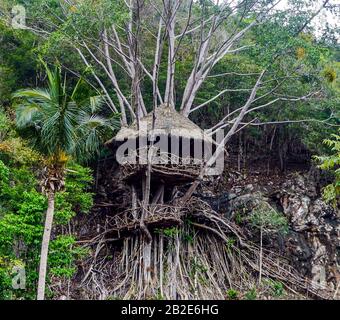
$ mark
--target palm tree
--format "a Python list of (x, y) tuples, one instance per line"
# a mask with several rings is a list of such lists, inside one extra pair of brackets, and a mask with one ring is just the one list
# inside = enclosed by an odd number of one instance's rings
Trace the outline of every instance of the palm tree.
[(43, 62), (47, 73), (48, 89), (27, 89), (16, 92), (12, 97), (18, 100), (16, 108), (16, 126), (29, 140), (32, 146), (44, 156), (45, 162), (42, 183), (42, 192), (47, 196), (48, 204), (41, 250), (37, 299), (43, 301), (45, 294), (45, 288), (48, 251), (52, 226), (53, 222), (55, 194), (64, 187), (65, 168), (67, 163), (71, 158), (77, 160), (87, 160), (100, 151), (101, 143), (108, 132), (117, 129), (119, 125), (117, 114), (108, 119), (98, 115), (105, 103), (104, 99), (100, 96), (90, 98), (85, 101), (76, 103), (76, 96), (82, 79), (79, 80), (72, 93), (68, 96), (66, 85), (66, 76), (63, 82), (60, 66), (56, 66), (53, 71)]

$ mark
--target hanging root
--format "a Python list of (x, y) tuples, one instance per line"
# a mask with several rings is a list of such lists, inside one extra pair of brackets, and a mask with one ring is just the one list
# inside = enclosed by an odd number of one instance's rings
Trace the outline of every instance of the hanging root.
[[(95, 286), (100, 298), (115, 297), (126, 299), (225, 299), (227, 290), (233, 289), (239, 292), (245, 292), (254, 288), (258, 279), (259, 267), (260, 247), (246, 239), (239, 227), (215, 212), (203, 201), (194, 198), (187, 206), (181, 209), (182, 224), (161, 229), (152, 228), (151, 233), (152, 241), (146, 238), (143, 232), (138, 231), (127, 236), (122, 240), (122, 246), (108, 268), (105, 264), (106, 259), (100, 260), (106, 271), (105, 279), (109, 279), (109, 285), (104, 286), (102, 278), (98, 281), (98, 276), (101, 272), (97, 262), (87, 274), (85, 281), (87, 286)], [(311, 282), (300, 276), (297, 271), (293, 269), (283, 257), (271, 251), (263, 250), (262, 261), (262, 272), (263, 276), (283, 283), (287, 289), (295, 293), (306, 293), (321, 298), (330, 298), (331, 293), (319, 290), (313, 286)], [(98, 243), (97, 250), (101, 250), (103, 244)], [(145, 224), (149, 223), (146, 218)]]
[[(124, 254), (120, 262), (120, 267), (125, 276), (117, 287), (112, 290), (112, 295), (128, 299), (156, 298), (161, 299), (224, 299), (227, 288), (232, 287), (239, 287), (243, 285), (235, 280), (240, 277), (246, 277), (239, 265), (239, 261), (235, 258), (230, 259), (230, 251), (225, 250), (217, 238), (204, 232), (190, 233), (193, 229), (185, 228), (181, 229), (168, 229), (165, 233), (154, 234), (152, 244), (146, 242), (142, 236), (136, 236), (125, 240), (123, 248)], [(233, 260), (233, 265), (229, 262)]]

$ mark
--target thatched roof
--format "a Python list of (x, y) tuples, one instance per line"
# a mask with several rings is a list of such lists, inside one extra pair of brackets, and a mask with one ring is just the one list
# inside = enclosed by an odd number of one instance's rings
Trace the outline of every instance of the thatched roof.
[[(157, 135), (168, 135), (191, 139), (208, 141), (212, 143), (212, 139), (198, 126), (190, 120), (179, 113), (173, 108), (167, 104), (164, 104), (155, 109), (155, 124), (153, 133)], [(113, 139), (108, 142), (109, 143), (116, 141), (123, 141), (128, 138), (137, 138), (139, 133), (144, 137), (147, 133), (150, 138), (152, 128), (153, 118), (153, 112), (151, 112), (140, 120), (140, 133), (138, 130), (137, 121), (133, 122), (131, 126), (127, 127), (122, 127), (121, 129)]]

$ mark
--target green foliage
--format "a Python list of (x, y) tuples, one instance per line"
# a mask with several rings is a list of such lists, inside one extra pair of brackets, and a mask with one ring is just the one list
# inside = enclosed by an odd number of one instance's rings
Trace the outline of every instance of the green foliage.
[(0, 144), (0, 157), (6, 162), (10, 161), (16, 164), (23, 164), (25, 165), (37, 163), (41, 158), (37, 152), (28, 147), (24, 140), (18, 137), (14, 137), (16, 138), (11, 138), (7, 140)]
[(191, 260), (191, 275), (192, 275), (197, 272), (205, 273), (207, 270), (207, 269), (201, 262), (197, 261), (197, 259), (195, 258)]
[[(36, 294), (37, 274), (43, 229), (43, 221), (47, 206), (47, 201), (46, 197), (37, 192), (38, 182), (30, 167), (22, 166), (17, 167), (7, 166), (0, 160), (0, 299), (34, 299)], [(56, 225), (69, 223), (71, 218), (80, 213), (87, 213), (92, 205), (92, 193), (87, 192), (92, 181), (91, 170), (75, 164), (69, 167), (70, 172), (66, 177), (66, 191), (56, 194)], [(51, 241), (51, 251), (49, 255), (51, 262), (48, 276), (64, 276), (71, 277), (77, 269), (75, 263), (77, 259), (81, 259), (86, 252), (75, 244), (75, 237), (62, 235)], [(26, 290), (12, 290), (12, 269), (14, 265), (24, 265), (26, 274)]]
[(179, 233), (179, 229), (176, 227), (172, 227), (170, 228), (160, 229), (156, 229), (155, 231), (162, 234), (167, 237), (169, 238), (173, 238)]
[(238, 210), (235, 215), (235, 222), (240, 225), (243, 221), (244, 219), (242, 216), (242, 215)]
[(191, 259), (190, 264), (189, 274), (192, 279), (197, 279), (201, 284), (206, 285), (207, 285), (208, 281), (206, 274), (207, 270), (208, 271), (206, 266), (200, 261), (196, 257)]
[(245, 298), (247, 300), (256, 300), (257, 296), (257, 292), (255, 288), (252, 288), (252, 289), (247, 292), (246, 291)]
[(181, 236), (184, 241), (190, 243), (191, 245), (194, 241), (195, 237), (195, 231), (192, 227), (192, 222), (193, 222), (190, 217), (184, 217), (184, 225), (182, 229)]
[(239, 292), (237, 290), (233, 289), (229, 289), (228, 291), (227, 289), (227, 298), (230, 300), (237, 300), (239, 296)]
[(284, 288), (282, 283), (277, 281), (275, 281), (273, 285), (273, 292), (274, 296), (277, 296), (278, 297), (283, 295), (284, 293)]
[(228, 238), (228, 239), (226, 243), (226, 247), (229, 252), (235, 244), (236, 240), (232, 238)]
[(265, 232), (269, 233), (272, 232), (277, 232), (286, 233), (288, 230), (288, 223), (287, 218), (280, 213), (275, 210), (267, 204), (264, 203), (258, 206), (252, 213), (249, 218), (249, 221), (252, 226), (256, 228), (261, 229)]
[(15, 258), (11, 258), (7, 256), (0, 256), (0, 299), (3, 300), (12, 300), (17, 298), (17, 295), (19, 298), (21, 293), (22, 295), (22, 290), (16, 290), (16, 293), (12, 288), (12, 279), (14, 275), (13, 271), (12, 273), (13, 268), (18, 267), (23, 267), (23, 265), (21, 261)]
[(87, 191), (89, 187), (93, 181), (92, 172), (89, 168), (83, 167), (77, 164), (72, 164), (67, 167), (67, 173), (66, 177), (65, 190), (57, 193), (55, 198), (56, 204), (55, 221), (59, 224), (67, 224), (70, 219), (74, 217), (78, 213), (89, 213), (90, 210), (93, 204), (93, 193)]
[(65, 194), (65, 192), (61, 192), (57, 194), (55, 198), (55, 208), (56, 208), (55, 212), (54, 221), (56, 224), (65, 225), (76, 215), (76, 212), (72, 210), (72, 204), (67, 202)]
[(24, 89), (16, 92), (12, 97), (17, 101), (16, 108), (16, 125), (30, 142), (33, 147), (48, 158), (54, 157), (57, 160), (65, 155), (67, 157), (74, 156), (78, 159), (83, 160), (88, 160), (94, 155), (99, 153), (101, 144), (104, 140), (107, 133), (115, 130), (120, 125), (114, 114), (111, 118), (107, 119), (99, 115), (100, 110), (104, 107), (104, 99), (101, 97), (92, 98), (84, 102), (79, 102), (75, 100), (81, 79), (80, 79), (74, 89), (69, 94), (66, 84), (66, 78), (63, 80), (61, 69), (58, 65), (52, 70), (43, 62), (48, 80), (48, 89)]
[(264, 279), (264, 283), (269, 289), (272, 296), (277, 297), (281, 297), (285, 292), (283, 284), (279, 281), (277, 281), (270, 279), (266, 278), (268, 279)]
[(74, 236), (63, 235), (59, 235), (55, 240), (51, 241), (51, 246), (49, 252), (49, 261), (50, 273), (58, 277), (63, 276), (70, 278), (74, 275), (77, 270), (75, 263), (78, 260), (84, 258), (88, 254), (87, 250), (76, 245)]
[(161, 294), (160, 290), (158, 290), (154, 298), (156, 300), (165, 300), (164, 296)]
[(193, 243), (194, 238), (191, 234), (187, 233), (188, 234), (184, 234), (183, 237), (184, 241), (188, 242), (189, 243)]
[(334, 69), (330, 67), (326, 67), (323, 72), (323, 75), (327, 81), (331, 83), (335, 82), (335, 81), (337, 77), (336, 69), (335, 71)]
[[(112, 82), (101, 65), (97, 64), (82, 45), (87, 43), (101, 62), (102, 38), (103, 30), (111, 28), (114, 20), (119, 37), (126, 40), (126, 22), (129, 12), (124, 0), (88, 0), (65, 2), (52, 0), (18, 1), (25, 4), (30, 23), (38, 22), (39, 27), (48, 31), (42, 38), (29, 30), (15, 30), (6, 23), (2, 13), (10, 9), (15, 1), (1, 0), (0, 20), (0, 104), (10, 109), (10, 98), (13, 92), (16, 104), (16, 124), (4, 112), (0, 109), (0, 257), (5, 257), (0, 263), (0, 291), (7, 297), (18, 297), (8, 288), (11, 268), (15, 263), (24, 263), (27, 269), (29, 290), (21, 296), (32, 297), (37, 277), (36, 273), (46, 201), (38, 192), (38, 182), (32, 171), (38, 171), (40, 155), (27, 146), (26, 141), (44, 156), (65, 156), (70, 161), (86, 161), (100, 153), (102, 142), (111, 137), (118, 126), (118, 115), (107, 108), (103, 91), (92, 86), (97, 84), (93, 77), (93, 71), (101, 79), (114, 103), (118, 105), (117, 93), (112, 87)], [(245, 123), (254, 119), (259, 122), (311, 119), (320, 120), (282, 125), (247, 127), (244, 134), (245, 146), (262, 140), (268, 145), (268, 132), (276, 130), (275, 140), (278, 147), (297, 141), (303, 142), (313, 153), (321, 150), (320, 141), (336, 131), (330, 126), (326, 127), (323, 120), (333, 116), (329, 123), (339, 125), (339, 51), (336, 46), (314, 36), (311, 28), (300, 32), (301, 25), (310, 17), (312, 1), (293, 0), (294, 13), (278, 11), (250, 30), (239, 42), (239, 47), (250, 45), (249, 49), (226, 55), (211, 71), (212, 75), (229, 73), (229, 76), (209, 77), (199, 90), (193, 105), (204, 103), (225, 89), (243, 89), (226, 92), (200, 110), (189, 115), (193, 121), (205, 128), (215, 124), (228, 112), (232, 112), (244, 105), (259, 71), (267, 70), (257, 97), (278, 87), (275, 93), (266, 95), (252, 104), (253, 108), (279, 97), (299, 97), (311, 92), (318, 92), (316, 100), (295, 102), (279, 101), (269, 107), (254, 111), (244, 118)], [(93, 179), (88, 169), (70, 163), (67, 173), (65, 190), (56, 194), (56, 204), (55, 221), (57, 225), (65, 225), (78, 214), (90, 212), (93, 195), (88, 189)], [(51, 255), (53, 276), (70, 276), (74, 273), (74, 262), (80, 255), (71, 236), (62, 236), (52, 241), (53, 251)], [(195, 56), (197, 34), (193, 33), (184, 38), (176, 55), (176, 105), (180, 104), (186, 83), (192, 69)], [(286, 232), (287, 220), (272, 208), (260, 207), (254, 211), (249, 220), (253, 226), (267, 232)], [(322, 168), (335, 172), (335, 182), (324, 189), (325, 200), (335, 204), (339, 195), (339, 135), (326, 142), (336, 155), (319, 158)], [(141, 31), (140, 43), (143, 65), (150, 71), (154, 62), (154, 28), (159, 22), (151, 16)], [(123, 63), (111, 47), (113, 66), (121, 90), (127, 97), (131, 97), (131, 79), (124, 73)], [(203, 6), (205, 18), (220, 8), (212, 1), (194, 1), (192, 19), (199, 22)], [(228, 34), (251, 23), (255, 17), (251, 14), (243, 21), (239, 22), (239, 11), (228, 18), (231, 23), (223, 29)], [(142, 87), (146, 108), (152, 107), (152, 83), (144, 73)], [(166, 83), (167, 57), (163, 54), (160, 62), (159, 87), (162, 94)], [(72, 44), (80, 45), (90, 64), (86, 67)], [(178, 229), (174, 227), (158, 231), (171, 239), (178, 235)], [(81, 76), (63, 75), (60, 65), (64, 66)], [(181, 7), (176, 33), (181, 30), (183, 12)], [(193, 237), (190, 233), (181, 235), (185, 241), (192, 242)], [(243, 215), (237, 212), (235, 219), (238, 224), (243, 223)], [(38, 56), (56, 66), (52, 71)], [(43, 87), (46, 72), (48, 83), (44, 89), (31, 89), (37, 87)], [(260, 1), (258, 5), (269, 6), (273, 1)], [(226, 243), (227, 250), (232, 248), (234, 239)], [(19, 128), (21, 139), (13, 129), (15, 125)], [(244, 7), (253, 6), (253, 1), (246, 1)], [(212, 43), (220, 41), (219, 37), (213, 39)], [(165, 40), (164, 53), (168, 50)], [(259, 9), (255, 5), (253, 13)], [(17, 91), (24, 87), (32, 88)]]
[(7, 136), (9, 135), (12, 130), (11, 129), (11, 124), (9, 120), (4, 111), (5, 110), (0, 109), (0, 142), (4, 141)]
[[(37, 64), (36, 61), (36, 57), (34, 54), (34, 48), (39, 42), (38, 37), (32, 32), (20, 30), (15, 30), (2, 20), (2, 4), (8, 1), (3, 0), (0, 4), (0, 32), (1, 36), (0, 41), (0, 105), (9, 105), (12, 92), (24, 85), (31, 85), (35, 83), (36, 79), (35, 69)], [(13, 2), (9, 4), (9, 8), (13, 7)]]
[(328, 156), (316, 156), (313, 158), (322, 163), (318, 166), (324, 170), (328, 170), (334, 172), (335, 179), (333, 183), (326, 186), (323, 190), (323, 194), (325, 201), (331, 203), (335, 208), (339, 204), (340, 188), (340, 134), (332, 134), (332, 139), (328, 139), (324, 140), (324, 144), (329, 148), (330, 148), (333, 154)]
[(2, 188), (7, 182), (8, 184), (9, 174), (9, 170), (4, 164), (1, 160), (0, 163), (0, 181)]
[(32, 165), (38, 162), (39, 158), (39, 155), (27, 146), (24, 140), (17, 136), (17, 134), (14, 129), (14, 124), (9, 118), (5, 112), (0, 107), (0, 159), (6, 163), (18, 164), (25, 165)]
[[(25, 298), (33, 298), (35, 295), (34, 291), (37, 275), (37, 268), (43, 228), (42, 221), (46, 208), (46, 198), (39, 194), (35, 189), (37, 182), (30, 170), (26, 168), (9, 168), (0, 161), (1, 180), (0, 197), (0, 257), (6, 257), (5, 262), (2, 263), (1, 270), (0, 292), (4, 292), (14, 298), (24, 297)], [(14, 260), (16, 264), (21, 264), (25, 267), (27, 279), (27, 290), (23, 291), (13, 290), (8, 279), (13, 279), (11, 274)]]
[(22, 167), (17, 168), (13, 167), (10, 168), (0, 161), (0, 174), (1, 178), (0, 185), (0, 199), (2, 206), (3, 210), (18, 210), (22, 204), (23, 198), (28, 197), (26, 193), (30, 194), (36, 192), (35, 188), (37, 187), (38, 183), (33, 173), (28, 168)]

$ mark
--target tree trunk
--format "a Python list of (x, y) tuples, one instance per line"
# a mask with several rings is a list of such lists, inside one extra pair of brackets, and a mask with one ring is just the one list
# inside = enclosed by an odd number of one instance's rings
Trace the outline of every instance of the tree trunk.
[(37, 296), (37, 300), (44, 300), (45, 292), (45, 287), (47, 268), (48, 251), (52, 226), (54, 213), (55, 195), (53, 191), (50, 191), (48, 195), (48, 206), (46, 214), (45, 224), (43, 237), (41, 249), (40, 263), (39, 272), (38, 291)]

